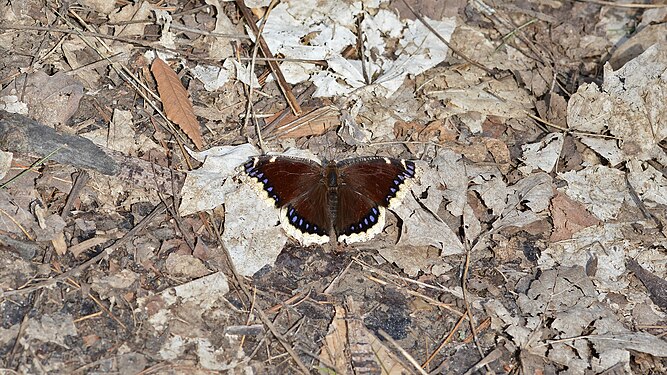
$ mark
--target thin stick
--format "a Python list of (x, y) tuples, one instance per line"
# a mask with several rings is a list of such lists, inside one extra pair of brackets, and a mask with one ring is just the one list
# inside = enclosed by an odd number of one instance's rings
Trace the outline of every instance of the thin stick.
[(609, 139), (622, 140), (621, 138), (614, 136), (600, 134), (576, 131), (554, 124), (545, 120), (526, 111), (524, 111), (524, 115), (525, 114), (532, 119), (539, 122), (543, 124), (557, 129), (562, 131), (566, 133), (574, 134), (580, 136), (585, 136), (602, 138)]
[[(248, 95), (248, 101), (247, 103), (243, 127), (246, 128), (251, 117), (253, 89), (254, 90), (252, 77), (254, 73), (258, 49), (260, 48), (260, 43), (256, 42), (252, 51), (252, 56), (249, 71), (250, 77), (248, 77), (249, 82)], [(258, 31), (253, 31), (256, 36), (256, 40), (258, 41), (263, 31), (264, 27), (272, 9), (276, 5), (276, 1), (272, 1), (269, 6), (264, 16), (261, 26)], [(264, 153), (265, 149), (261, 131), (259, 124), (255, 122), (256, 133), (258, 138), (258, 143), (260, 148)], [(245, 5), (241, 0), (238, 5), (243, 12)], [(251, 16), (250, 19), (246, 18), (247, 23), (251, 23), (256, 27)]]
[[(267, 62), (276, 80), (279, 87), (295, 116), (301, 115), (302, 110), (283, 75), (277, 62), (272, 60), (267, 61)], [(264, 57), (270, 59), (274, 58), (267, 44), (263, 38), (259, 29), (256, 24), (255, 18), (250, 9), (245, 6), (243, 0), (235, 0), (237, 5), (248, 25), (254, 34), (256, 42), (261, 50)], [(274, 0), (269, 7), (269, 9), (276, 5)], [(265, 24), (268, 14), (268, 10), (264, 22)]]
[(422, 368), (426, 368), (429, 364), (451, 339), (459, 328), (463, 322), (467, 317), (467, 315), (462, 315), (459, 319), (455, 325), (450, 331), (448, 335), (443, 339), (441, 343), (438, 347), (421, 366)]
[[(85, 44), (96, 52), (101, 57), (105, 59), (109, 62), (111, 68), (139, 94), (160, 116), (164, 120), (167, 129), (175, 138), (179, 146), (183, 150), (183, 144), (186, 142), (182, 136), (160, 108), (140, 88), (151, 94), (155, 98), (160, 98), (131, 73), (127, 67), (119, 63), (113, 62), (107, 55), (102, 53), (93, 43), (83, 36), (82, 31), (74, 27), (70, 20), (59, 13), (55, 10), (52, 11), (65, 22), (69, 26), (73, 29)], [(81, 20), (81, 21), (84, 25), (85, 21)], [(189, 162), (189, 158), (184, 159)]]
[(80, 193), (90, 179), (90, 175), (85, 170), (81, 170), (78, 174), (70, 191), (68, 195), (60, 216), (64, 219), (68, 216), (74, 204), (74, 201), (79, 197)]
[(404, 356), (414, 367), (420, 374), (424, 375), (428, 375), (427, 373), (411, 355), (404, 349), (389, 335), (383, 330), (379, 328), (378, 332), (382, 337), (384, 339), (388, 342)]
[(34, 168), (39, 166), (48, 160), (52, 156), (65, 146), (63, 145), (52, 151), (48, 154), (34, 163), (28, 168), (25, 169), (2, 184), (0, 185), (0, 189), (5, 188), (11, 183), (30, 171), (36, 171)]
[(575, 1), (586, 3), (591, 3), (605, 6), (625, 8), (630, 8), (649, 9), (667, 7), (667, 4), (649, 4), (627, 3), (620, 3), (612, 1), (594, 0), (577, 0)]

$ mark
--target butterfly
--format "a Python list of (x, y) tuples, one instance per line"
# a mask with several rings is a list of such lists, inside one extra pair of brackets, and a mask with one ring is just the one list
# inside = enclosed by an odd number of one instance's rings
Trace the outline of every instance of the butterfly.
[(327, 243), (330, 239), (330, 235), (334, 235), (338, 242), (351, 243), (370, 239), (383, 230), (386, 215), (385, 208), (393, 208), (399, 204), (410, 184), (417, 174), (414, 162), (406, 160), (383, 157), (358, 157), (337, 161), (326, 161), (321, 163), (308, 159), (289, 156), (276, 156), (264, 155), (250, 158), (244, 165), (244, 173), (255, 186), (257, 191), (274, 203), (281, 213), (281, 223), (287, 234), (306, 245)]

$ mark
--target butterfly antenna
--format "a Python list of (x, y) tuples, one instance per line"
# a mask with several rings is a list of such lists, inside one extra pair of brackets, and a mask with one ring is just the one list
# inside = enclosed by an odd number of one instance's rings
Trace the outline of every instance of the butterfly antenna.
[(266, 153), (262, 135), (261, 131), (261, 127), (257, 121), (256, 121), (253, 116), (253, 121), (255, 128), (257, 136), (258, 144), (262, 152), (262, 155)]

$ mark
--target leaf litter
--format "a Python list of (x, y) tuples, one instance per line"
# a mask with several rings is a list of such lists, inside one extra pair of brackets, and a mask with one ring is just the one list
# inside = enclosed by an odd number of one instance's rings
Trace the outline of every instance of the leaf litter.
[[(297, 373), (311, 370), (323, 373), (502, 373), (667, 372), (665, 289), (667, 283), (665, 109), (667, 43), (647, 38), (647, 30), (665, 26), (659, 9), (637, 11), (593, 3), (488, 4), (473, 1), (457, 11), (432, 12), (431, 2), (408, 2), (417, 14), (400, 12), (389, 2), (280, 2), (277, 6), (209, 1), (161, 6), (142, 1), (130, 4), (84, 1), (56, 14), (40, 3), (40, 16), (26, 13), (17, 2), (2, 4), (0, 109), (28, 116), (59, 132), (89, 137), (108, 155), (123, 154), (126, 168), (149, 175), (161, 168), (188, 173), (183, 185), (175, 177), (168, 192), (87, 168), (93, 179), (78, 179), (76, 160), (52, 156), (15, 130), (18, 117), (0, 116), (0, 149), (5, 152), (0, 209), (2, 219), (0, 291), (2, 366), (18, 372), (192, 372)], [(319, 160), (374, 154), (414, 159), (421, 173), (400, 207), (391, 211), (382, 235), (354, 246), (302, 247), (282, 231), (278, 211), (259, 197), (238, 171), (260, 149)], [(274, 78), (260, 52), (253, 62), (253, 42), (260, 36), (279, 61), (284, 80)], [(324, 108), (340, 122), (288, 113), (291, 89), (305, 113)], [(246, 19), (241, 7), (250, 7), (255, 18)], [(251, 22), (263, 31), (258, 37), (249, 26)], [(636, 32), (618, 33), (635, 24)], [(86, 24), (86, 34), (72, 29)], [(39, 157), (47, 160), (27, 170)]]

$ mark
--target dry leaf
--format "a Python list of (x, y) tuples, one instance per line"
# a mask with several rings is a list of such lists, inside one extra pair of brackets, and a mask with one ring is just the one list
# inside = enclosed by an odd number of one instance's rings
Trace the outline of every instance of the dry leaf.
[(67, 245), (65, 240), (64, 233), (60, 232), (51, 240), (52, 244), (53, 245), (55, 250), (58, 255), (63, 255), (66, 253), (67, 249)]
[(201, 134), (200, 125), (194, 113), (193, 105), (189, 99), (188, 94), (175, 72), (161, 59), (156, 57), (152, 63), (151, 70), (158, 84), (158, 90), (163, 106), (167, 118), (177, 124), (181, 129), (193, 142), (198, 149), (201, 149), (203, 145), (203, 139)]
[(432, 121), (425, 125), (423, 125), (415, 121), (397, 121), (394, 125), (394, 134), (397, 139), (411, 136), (415, 140), (426, 142), (432, 141), (441, 143), (443, 142), (456, 140), (458, 133), (456, 129), (452, 126), (451, 122), (438, 119), (439, 120)]
[[(323, 368), (333, 366), (337, 373), (346, 374), (352, 374), (351, 364), (349, 362), (349, 350), (346, 349), (347, 343), (347, 327), (345, 319), (345, 309), (339, 305), (335, 307), (335, 314), (330, 325), (322, 347), (320, 357), (324, 362), (321, 364)], [(330, 373), (321, 370), (320, 373)]]
[[(321, 350), (320, 357), (323, 361), (322, 366), (335, 366), (336, 373), (347, 374), (365, 374), (390, 375), (407, 373), (407, 369), (403, 365), (388, 348), (367, 329), (363, 322), (360, 305), (348, 296), (345, 300), (345, 306), (336, 306), (335, 314)], [(321, 369), (320, 373), (330, 373)]]
[[(288, 138), (297, 138), (314, 135), (322, 135), (328, 130), (338, 125), (340, 121), (337, 111), (334, 107), (327, 106), (318, 108), (303, 108), (304, 113), (298, 117), (293, 115), (291, 112), (281, 119), (275, 128), (267, 135), (267, 139), (272, 139), (273, 137)], [(267, 123), (272, 123), (282, 112), (278, 112), (271, 117), (267, 119)]]
[(569, 198), (568, 196), (562, 193), (558, 193), (551, 201), (551, 211), (554, 224), (554, 230), (551, 235), (550, 240), (555, 242), (572, 238), (573, 234), (584, 228), (601, 223), (594, 215), (590, 214), (582, 204)]

